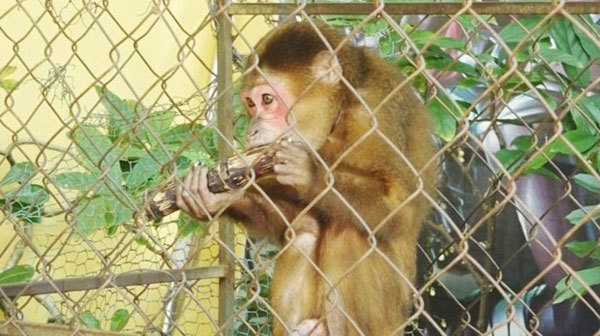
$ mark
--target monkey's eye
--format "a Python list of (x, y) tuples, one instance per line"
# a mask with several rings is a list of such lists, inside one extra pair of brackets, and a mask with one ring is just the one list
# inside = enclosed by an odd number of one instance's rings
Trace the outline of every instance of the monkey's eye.
[(262, 95), (263, 103), (267, 105), (273, 102), (273, 96), (269, 94), (264, 94)]
[(246, 98), (246, 102), (248, 107), (250, 108), (254, 108), (255, 106), (254, 101), (253, 103), (252, 99), (248, 98)]

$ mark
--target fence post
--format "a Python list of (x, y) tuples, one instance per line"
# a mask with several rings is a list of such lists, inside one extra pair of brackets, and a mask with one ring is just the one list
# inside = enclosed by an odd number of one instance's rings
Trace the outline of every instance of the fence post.
[[(217, 105), (217, 126), (222, 135), (228, 140), (233, 140), (233, 126), (232, 122), (233, 114), (232, 65), (232, 27), (227, 12), (224, 8), (228, 1), (224, 0), (217, 0), (220, 13), (217, 18), (218, 27), (217, 38), (218, 75), (217, 73), (219, 99)], [(219, 237), (222, 243), (219, 252), (219, 264), (227, 266), (227, 272), (225, 277), (219, 279), (219, 323), (222, 335), (232, 335), (231, 321), (229, 326), (224, 326), (234, 313), (234, 290), (235, 285), (234, 266), (235, 258), (228, 250), (233, 251), (235, 242), (233, 223), (223, 218), (219, 220)], [(226, 157), (232, 152), (226, 140), (220, 139), (218, 146), (219, 155), (221, 159)]]

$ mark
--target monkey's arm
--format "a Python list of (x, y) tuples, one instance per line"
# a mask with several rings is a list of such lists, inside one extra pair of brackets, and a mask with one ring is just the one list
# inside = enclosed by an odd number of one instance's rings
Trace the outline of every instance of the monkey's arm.
[[(311, 204), (315, 199), (320, 198), (314, 207), (319, 216), (351, 223), (366, 231), (375, 230), (384, 236), (388, 236), (389, 231), (399, 231), (397, 225), (385, 222), (402, 220), (403, 226), (412, 224), (415, 211), (414, 202), (402, 203), (410, 197), (411, 193), (401, 178), (401, 170), (391, 165), (383, 165), (394, 168), (386, 171), (369, 171), (346, 164), (337, 166), (333, 172), (333, 186), (327, 186), (331, 178), (323, 167), (316, 162), (306, 148), (292, 144), (283, 144), (275, 156), (278, 161), (274, 167), (277, 181), (284, 186), (289, 186), (297, 191), (293, 194), (288, 194), (290, 199), (301, 205)], [(397, 213), (389, 219), (385, 218), (393, 212)], [(381, 161), (385, 158), (371, 158), (375, 161)]]
[(287, 223), (293, 218), (290, 214), (292, 208), (289, 204), (282, 202), (273, 203), (264, 198), (260, 193), (250, 190), (248, 190), (241, 199), (238, 200), (229, 207), (225, 213), (229, 217), (242, 223), (252, 235), (266, 238), (272, 241), (277, 241), (282, 238), (282, 235), (288, 226)]

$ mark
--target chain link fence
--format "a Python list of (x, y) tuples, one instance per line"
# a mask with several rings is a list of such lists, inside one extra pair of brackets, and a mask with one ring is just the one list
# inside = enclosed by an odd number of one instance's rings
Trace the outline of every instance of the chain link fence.
[[(347, 42), (368, 48), (396, 66), (406, 76), (431, 115), (437, 151), (434, 164), (439, 166), (439, 181), (434, 193), (415, 192), (429, 200), (431, 211), (424, 224), (417, 248), (417, 275), (412, 292), (412, 311), (407, 321), (398, 321), (397, 329), (412, 335), (575, 335), (599, 334), (600, 107), (600, 2), (557, 2), (299, 3), (158, 1), (47, 1), (23, 0), (0, 2), (0, 233), (0, 305), (4, 314), (0, 333), (24, 335), (70, 335), (74, 334), (271, 335), (279, 314), (269, 300), (274, 265), (281, 256), (281, 247), (247, 233), (222, 214), (202, 223), (178, 212), (157, 220), (143, 220), (145, 191), (163, 189), (172, 179), (181, 180), (195, 161), (210, 166), (229, 155), (243, 153), (247, 116), (239, 97), (244, 65), (258, 39), (285, 20), (324, 22), (348, 34)], [(369, 334), (357, 328), (349, 334)]]

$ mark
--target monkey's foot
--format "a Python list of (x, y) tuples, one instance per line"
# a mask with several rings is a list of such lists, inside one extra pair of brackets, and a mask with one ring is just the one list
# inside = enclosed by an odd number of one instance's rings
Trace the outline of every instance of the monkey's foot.
[(324, 324), (320, 320), (316, 319), (308, 319), (303, 321), (292, 330), (292, 336), (327, 336), (327, 332)]

